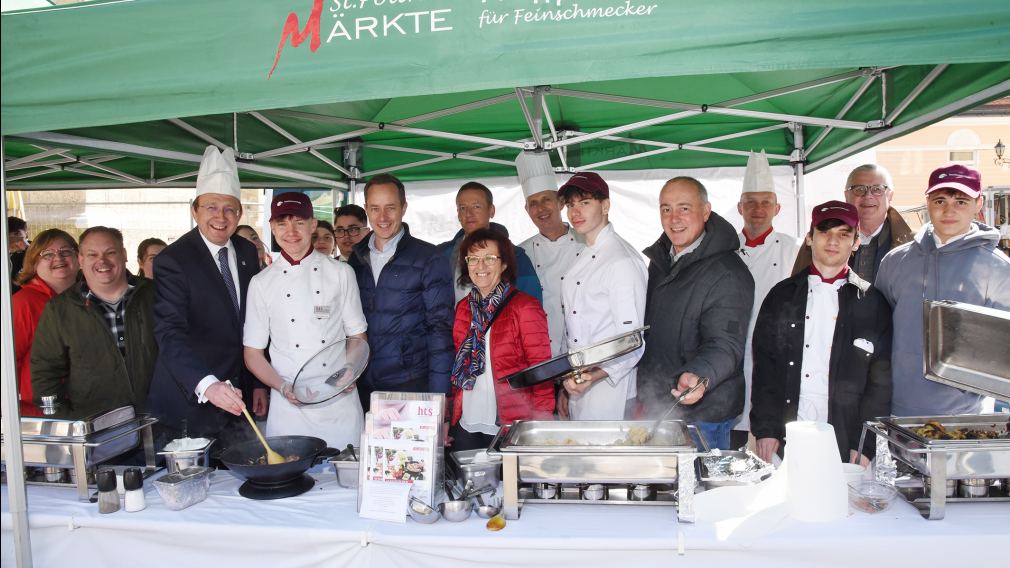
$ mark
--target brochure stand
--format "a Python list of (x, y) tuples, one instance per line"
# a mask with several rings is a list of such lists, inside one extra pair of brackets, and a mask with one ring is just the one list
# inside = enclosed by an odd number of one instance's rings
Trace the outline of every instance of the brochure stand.
[(406, 516), (406, 501), (410, 496), (434, 506), (435, 497), (443, 484), (444, 472), (444, 423), (445, 395), (438, 393), (404, 393), (379, 391), (371, 394), (370, 412), (366, 414), (359, 455), (358, 511), (360, 515), (370, 518), (403, 522)]

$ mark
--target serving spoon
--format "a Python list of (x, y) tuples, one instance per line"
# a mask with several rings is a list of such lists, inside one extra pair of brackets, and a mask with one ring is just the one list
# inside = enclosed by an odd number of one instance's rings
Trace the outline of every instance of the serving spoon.
[(265, 447), (267, 464), (272, 465), (285, 463), (286, 459), (280, 454), (271, 448), (257, 426), (246, 408), (243, 408), (242, 411), (262, 445)]
[(709, 382), (708, 378), (702, 376), (696, 384), (685, 391), (676, 398), (673, 403), (662, 416), (653, 423), (646, 435), (645, 440), (648, 441), (652, 439), (661, 423), (680, 405), (685, 398), (700, 388), (708, 386)]

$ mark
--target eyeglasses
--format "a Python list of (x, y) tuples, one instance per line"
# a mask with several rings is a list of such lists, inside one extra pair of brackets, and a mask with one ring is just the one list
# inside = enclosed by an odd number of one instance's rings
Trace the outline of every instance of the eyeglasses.
[(237, 209), (229, 206), (221, 207), (212, 203), (211, 205), (200, 205), (199, 207), (205, 210), (205, 211), (213, 216), (217, 216), (221, 212), (228, 217), (236, 217), (240, 214)]
[(347, 228), (334, 228), (334, 234), (338, 237), (343, 237), (347, 235), (354, 237), (359, 235), (362, 231), (364, 227), (356, 226), (352, 226)]
[(850, 192), (857, 196), (862, 197), (868, 194), (875, 196), (879, 196), (885, 193), (889, 188), (885, 185), (851, 185), (846, 191)]
[(471, 255), (464, 257), (468, 266), (474, 266), (481, 262), (487, 266), (495, 266), (500, 262), (501, 258), (500, 256), (490, 255), (480, 257)]
[(77, 254), (76, 249), (64, 247), (54, 251), (54, 250), (49, 249), (42, 251), (39, 255), (41, 259), (51, 263), (56, 257), (65, 258), (71, 257)]

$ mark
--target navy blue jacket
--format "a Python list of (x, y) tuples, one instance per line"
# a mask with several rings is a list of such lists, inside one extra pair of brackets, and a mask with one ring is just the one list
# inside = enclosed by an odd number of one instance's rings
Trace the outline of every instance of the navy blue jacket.
[[(513, 244), (517, 263), (517, 269), (515, 286), (520, 290), (536, 298), (539, 303), (543, 306), (543, 290), (533, 264), (526, 252), (520, 247)], [(463, 241), (464, 233), (461, 228), (452, 239), (438, 245), (439, 250), (449, 261), (451, 270), (454, 275), (456, 260), (453, 256), (454, 249)], [(489, 228), (503, 232), (508, 237), (508, 230), (502, 225), (495, 223), (491, 223)]]
[(217, 264), (196, 227), (178, 239), (161, 252), (155, 260), (156, 286), (154, 309), (154, 332), (159, 351), (148, 399), (148, 410), (165, 425), (181, 430), (185, 418), (189, 436), (217, 436), (232, 417), (209, 402), (198, 404), (195, 388), (205, 376), (212, 374), (221, 380), (230, 380), (236, 388), (244, 389), (251, 385), (261, 386), (244, 367), (242, 333), (246, 305), (245, 300), (250, 280), (259, 270), (258, 254), (254, 244), (241, 237), (232, 235), (231, 242), (235, 249), (239, 277), (240, 313), (236, 313)]
[(396, 385), (427, 377), (428, 392), (448, 393), (450, 389), (449, 377), (454, 356), (452, 329), (454, 314), (454, 295), (450, 265), (434, 245), (411, 236), (407, 224), (403, 224), (404, 232), (393, 255), (382, 270), (376, 284), (369, 257), (369, 236), (354, 247), (348, 264), (355, 270), (363, 310), (368, 324), (367, 335), (371, 353), (369, 365), (361, 379), (371, 390), (396, 390)]

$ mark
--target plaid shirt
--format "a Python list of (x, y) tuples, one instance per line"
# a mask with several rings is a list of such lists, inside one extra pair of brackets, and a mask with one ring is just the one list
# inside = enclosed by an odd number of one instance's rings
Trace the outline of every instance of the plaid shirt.
[(117, 304), (112, 305), (103, 301), (92, 292), (85, 281), (81, 281), (81, 295), (87, 305), (92, 305), (99, 312), (116, 342), (121, 355), (126, 358), (125, 325), (126, 308), (130, 297), (135, 289), (134, 281), (131, 276), (128, 280), (128, 289)]

